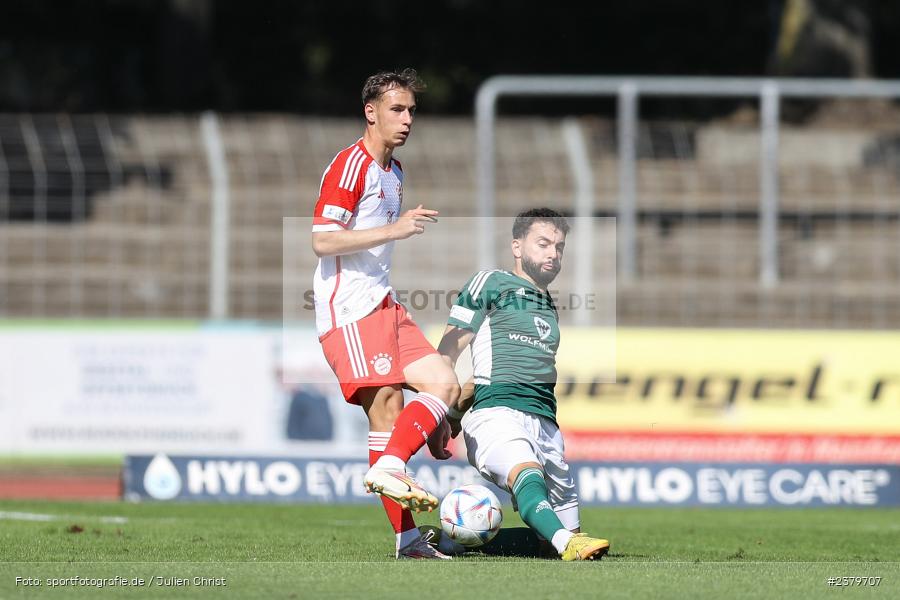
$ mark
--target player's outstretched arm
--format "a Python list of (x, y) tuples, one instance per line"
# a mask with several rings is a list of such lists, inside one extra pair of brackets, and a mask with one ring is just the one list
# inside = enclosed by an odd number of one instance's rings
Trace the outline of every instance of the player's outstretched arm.
[(474, 377), (471, 377), (466, 383), (461, 386), (461, 395), (457, 402), (457, 410), (462, 413), (465, 413), (470, 408), (474, 401), (475, 386), (474, 381)]
[(475, 389), (474, 378), (470, 378), (466, 383), (461, 386), (461, 394), (457, 402), (456, 408), (448, 410), (446, 420), (449, 426), (451, 438), (456, 438), (462, 430), (461, 420), (463, 416), (471, 407), (474, 402), (475, 397), (474, 393)]
[(471, 342), (475, 334), (474, 332), (451, 325), (448, 325), (437, 348), (438, 352), (450, 366), (451, 368), (455, 368), (456, 363), (460, 355), (463, 351)]
[(376, 247), (398, 238), (393, 237), (393, 231), (390, 225), (375, 228), (362, 230), (344, 230), (320, 232), (312, 232), (312, 249), (318, 257), (346, 255)]
[(369, 229), (356, 230), (319, 231), (312, 234), (312, 246), (315, 253), (318, 257), (345, 255), (365, 250), (382, 245), (388, 242), (405, 239), (424, 232), (426, 223), (436, 223), (438, 211), (424, 208), (420, 204), (417, 208), (406, 211), (394, 223)]
[[(438, 352), (451, 368), (455, 368), (457, 360), (462, 352), (471, 342), (475, 334), (474, 332), (451, 325), (448, 325), (438, 346)], [(462, 387), (462, 392), (455, 409), (448, 411), (447, 420), (451, 429), (451, 437), (455, 438), (461, 430), (460, 422), (463, 414), (469, 409), (474, 399), (474, 381), (470, 378)]]

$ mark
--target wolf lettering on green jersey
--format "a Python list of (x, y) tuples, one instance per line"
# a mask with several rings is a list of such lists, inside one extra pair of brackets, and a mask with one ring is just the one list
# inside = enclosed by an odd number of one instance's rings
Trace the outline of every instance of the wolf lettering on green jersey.
[(473, 359), (475, 390), (473, 410), (495, 406), (504, 406), (545, 416), (555, 421), (556, 403), (554, 392), (557, 376), (555, 362), (560, 340), (558, 314), (550, 294), (540, 290), (530, 282), (506, 270), (480, 271), (465, 284), (451, 310), (448, 324), (474, 332), (475, 336), (471, 344)]

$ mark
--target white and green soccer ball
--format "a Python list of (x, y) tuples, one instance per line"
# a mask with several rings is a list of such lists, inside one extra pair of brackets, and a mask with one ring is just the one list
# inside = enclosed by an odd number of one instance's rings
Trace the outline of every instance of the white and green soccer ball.
[(502, 511), (499, 501), (494, 493), (485, 486), (473, 484), (458, 487), (449, 492), (443, 499), (440, 506), (440, 521), (443, 532), (456, 542), (468, 548), (475, 548), (488, 542), (496, 535), (502, 525)]

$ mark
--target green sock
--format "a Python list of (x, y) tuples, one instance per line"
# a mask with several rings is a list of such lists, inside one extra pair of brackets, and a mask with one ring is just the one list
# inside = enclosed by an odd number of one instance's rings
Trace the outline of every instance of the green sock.
[(542, 472), (536, 468), (527, 468), (520, 472), (514, 483), (512, 491), (517, 503), (519, 514), (526, 524), (537, 532), (546, 540), (554, 541), (554, 535), (560, 530), (566, 531), (549, 502), (548, 491)]
[(500, 529), (494, 538), (489, 542), (476, 549), (480, 552), (487, 555), (538, 558), (553, 558), (558, 556), (557, 551), (546, 541), (540, 539), (535, 531), (529, 527), (505, 527)]

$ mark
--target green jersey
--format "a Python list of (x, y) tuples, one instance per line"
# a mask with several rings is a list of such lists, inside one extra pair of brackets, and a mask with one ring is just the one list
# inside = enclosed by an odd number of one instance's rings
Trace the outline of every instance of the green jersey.
[(556, 400), (554, 392), (557, 376), (555, 362), (560, 339), (557, 310), (549, 293), (541, 291), (532, 283), (510, 272), (499, 270), (479, 272), (464, 286), (451, 310), (448, 324), (474, 332), (475, 336), (471, 344), (474, 370), (475, 398), (472, 409), (500, 406), (537, 414), (556, 420)]

